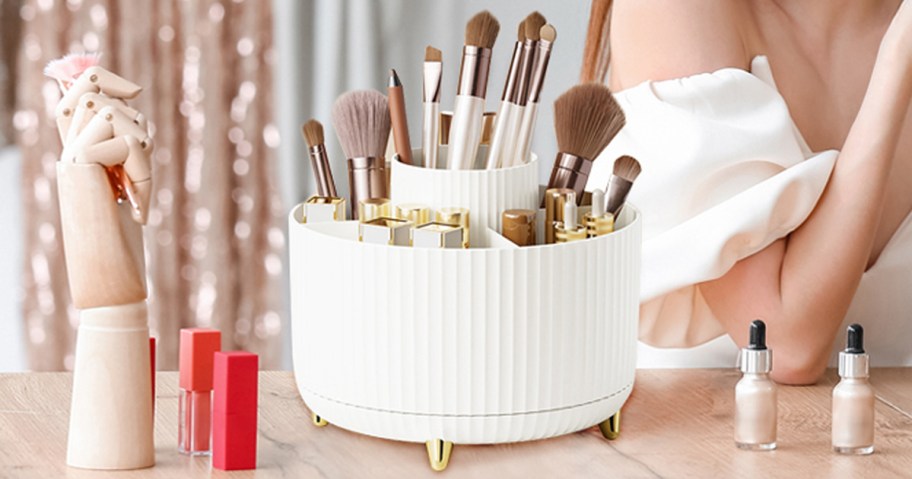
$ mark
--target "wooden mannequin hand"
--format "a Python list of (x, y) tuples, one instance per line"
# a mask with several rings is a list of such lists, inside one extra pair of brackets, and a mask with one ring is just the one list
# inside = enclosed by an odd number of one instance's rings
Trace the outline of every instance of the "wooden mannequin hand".
[(117, 202), (130, 201), (133, 220), (141, 224), (146, 223), (151, 192), (151, 170), (150, 159), (152, 143), (144, 116), (126, 104), (123, 99), (135, 97), (141, 91), (138, 86), (98, 66), (88, 69), (79, 76), (66, 91), (57, 108), (59, 132), (64, 146), (60, 161), (82, 163), (96, 163), (105, 167)]

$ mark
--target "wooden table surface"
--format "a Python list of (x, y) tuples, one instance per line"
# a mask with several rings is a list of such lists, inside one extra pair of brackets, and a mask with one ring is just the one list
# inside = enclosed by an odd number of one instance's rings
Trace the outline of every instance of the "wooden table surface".
[(65, 455), (71, 376), (67, 373), (0, 374), (0, 477), (54, 478), (213, 477), (261, 478), (442, 477), (628, 477), (632, 478), (789, 477), (912, 477), (912, 368), (874, 369), (871, 380), (877, 390), (876, 451), (872, 456), (839, 456), (830, 451), (830, 394), (836, 378), (832, 370), (820, 384), (810, 387), (782, 387), (779, 396), (779, 449), (773, 452), (749, 452), (736, 449), (732, 441), (733, 388), (740, 375), (734, 370), (639, 370), (633, 395), (624, 408), (621, 437), (612, 443), (603, 439), (596, 428), (548, 440), (497, 446), (455, 446), (447, 471), (435, 474), (429, 468), (424, 445), (393, 442), (359, 435), (334, 427), (316, 428), (296, 390), (291, 372), (261, 372), (258, 470), (230, 472), (210, 471), (208, 458), (190, 458), (176, 453), (177, 409), (177, 373), (158, 373), (155, 434), (157, 463), (153, 469), (124, 472), (98, 472), (66, 468)]

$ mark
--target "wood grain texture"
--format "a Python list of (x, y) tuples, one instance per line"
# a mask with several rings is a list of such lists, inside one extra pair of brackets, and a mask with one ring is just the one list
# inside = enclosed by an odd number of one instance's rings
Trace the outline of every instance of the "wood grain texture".
[[(733, 387), (739, 376), (734, 370), (640, 370), (633, 395), (624, 410), (621, 438), (607, 443), (595, 428), (554, 439), (500, 446), (456, 446), (444, 477), (612, 477), (649, 478), (776, 477), (908, 477), (912, 468), (912, 368), (874, 370), (871, 380), (878, 392), (876, 450), (873, 456), (857, 457), (838, 456), (830, 451), (830, 395), (837, 378), (832, 370), (818, 386), (781, 388), (779, 398), (779, 449), (773, 453), (737, 451), (732, 440)], [(259, 467), (256, 471), (210, 472), (209, 460), (176, 454), (177, 400), (177, 373), (158, 373), (156, 413), (156, 468), (116, 473), (68, 469), (64, 463), (71, 377), (68, 373), (0, 374), (0, 477), (32, 478), (235, 477), (242, 478), (441, 477), (428, 468), (424, 445), (399, 443), (357, 435), (335, 427), (317, 428), (310, 423), (310, 414), (297, 394), (291, 372), (261, 372), (259, 423)]]

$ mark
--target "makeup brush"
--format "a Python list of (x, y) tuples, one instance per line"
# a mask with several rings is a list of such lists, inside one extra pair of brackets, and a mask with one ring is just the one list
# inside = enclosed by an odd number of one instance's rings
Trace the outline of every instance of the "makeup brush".
[(314, 174), (318, 196), (325, 197), (338, 197), (337, 192), (329, 162), (328, 156), (324, 142), (324, 130), (321, 123), (313, 119), (311, 119), (302, 126), (302, 132), (309, 149), (309, 153)]
[(395, 148), (401, 162), (408, 164), (413, 164), (409, 134), (404, 94), (401, 82), (395, 70), (391, 68), (388, 88), (388, 92), (390, 116)]
[(576, 192), (577, 204), (581, 201), (585, 185), (594, 160), (598, 155), (610, 142), (625, 124), (624, 113), (606, 86), (594, 83), (588, 83), (571, 88), (557, 99), (554, 105), (555, 127), (559, 152), (555, 160), (547, 188), (570, 188)]
[(530, 75), (530, 81), (521, 123), (517, 137), (517, 143), (514, 149), (515, 155), (513, 160), (514, 164), (522, 164), (528, 161), (531, 139), (534, 132), (538, 103), (546, 74), (552, 46), (556, 38), (556, 31), (553, 25), (547, 24), (540, 28)]
[[(512, 158), (512, 153), (515, 137), (510, 136), (511, 131), (522, 115), (518, 113), (517, 94), (522, 65), (523, 44), (525, 40), (525, 22), (520, 22), (517, 42), (515, 43), (510, 65), (503, 92), (501, 106), (496, 116), (494, 133), (493, 133), (486, 163), (486, 169), (493, 169), (509, 165), (509, 158)], [(504, 165), (504, 158), (508, 159), (507, 164)]]
[(500, 28), (499, 22), (487, 11), (483, 11), (471, 18), (467, 24), (458, 86), (448, 144), (449, 148), (448, 169), (472, 169), (481, 137), (485, 98), (491, 58), (491, 52)]
[(626, 199), (633, 184), (641, 172), (641, 166), (637, 160), (630, 156), (620, 156), (614, 163), (613, 174), (609, 180), (607, 191), (607, 200), (606, 211), (614, 216), (616, 220), (619, 213), (625, 203)]
[(426, 49), (423, 70), (423, 99), (424, 111), (422, 133), (422, 147), (425, 167), (432, 168), (437, 168), (439, 125), (439, 106), (441, 90), (442, 68), (442, 55), (440, 50), (428, 45)]
[(357, 219), (359, 201), (371, 198), (388, 198), (385, 160), (384, 155), (390, 132), (390, 117), (388, 100), (385, 96), (374, 90), (346, 92), (336, 100), (332, 112), (333, 125), (343, 150), (348, 159), (350, 197), (353, 219)]

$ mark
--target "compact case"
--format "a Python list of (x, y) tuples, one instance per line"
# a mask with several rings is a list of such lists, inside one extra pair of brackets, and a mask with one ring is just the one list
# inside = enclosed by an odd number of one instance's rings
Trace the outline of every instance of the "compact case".
[[(318, 426), (330, 423), (356, 432), (394, 440), (427, 443), (433, 468), (442, 470), (453, 444), (486, 444), (533, 440), (565, 434), (600, 424), (607, 437), (616, 433), (618, 415), (634, 384), (640, 280), (641, 224), (639, 213), (629, 205), (623, 210), (614, 233), (583, 241), (520, 248), (497, 234), (501, 211), (512, 208), (534, 209), (538, 203), (537, 162), (496, 170), (434, 170), (393, 162), (392, 181), (393, 203), (422, 202), (434, 208), (453, 205), (470, 208), (473, 249), (439, 249), (386, 246), (359, 242), (357, 221), (301, 224), (302, 206), (294, 207), (289, 217), (294, 371), (298, 387)], [(446, 149), (441, 147), (440, 158), (445, 165)]]

